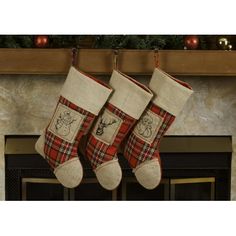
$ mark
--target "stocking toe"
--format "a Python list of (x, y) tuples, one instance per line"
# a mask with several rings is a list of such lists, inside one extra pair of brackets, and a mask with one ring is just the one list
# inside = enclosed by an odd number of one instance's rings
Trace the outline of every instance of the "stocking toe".
[(134, 173), (136, 177), (138, 182), (145, 188), (150, 190), (156, 188), (159, 184), (161, 180), (161, 168), (159, 163), (157, 159), (152, 159), (154, 160), (148, 160), (139, 165), (134, 171)]
[(80, 183), (82, 179), (83, 175), (83, 169), (80, 162), (78, 158), (74, 158), (67, 161), (57, 167), (54, 171), (54, 173), (59, 182), (64, 186), (68, 188), (73, 188), (77, 187)]
[(122, 176), (122, 172), (119, 164), (117, 160), (111, 160), (113, 161), (109, 161), (101, 165), (96, 169), (95, 168), (95, 173), (99, 183), (101, 184), (101, 186), (108, 190), (113, 190), (116, 188), (117, 188), (120, 183)]

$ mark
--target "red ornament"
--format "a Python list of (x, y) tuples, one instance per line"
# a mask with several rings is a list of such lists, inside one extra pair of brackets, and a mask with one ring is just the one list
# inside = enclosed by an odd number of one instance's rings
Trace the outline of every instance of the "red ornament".
[(36, 47), (42, 48), (47, 46), (49, 42), (49, 40), (48, 36), (42, 35), (38, 36), (35, 36), (34, 41)]
[(196, 36), (185, 36), (184, 39), (184, 45), (185, 47), (183, 48), (188, 49), (197, 49), (199, 45), (199, 38)]

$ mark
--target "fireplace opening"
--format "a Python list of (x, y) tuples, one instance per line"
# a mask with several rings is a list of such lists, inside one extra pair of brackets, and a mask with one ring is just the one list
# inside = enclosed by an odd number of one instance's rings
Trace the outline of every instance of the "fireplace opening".
[(163, 177), (160, 185), (155, 190), (147, 190), (138, 184), (124, 157), (119, 153), (119, 159), (123, 173), (123, 177), (121, 183), (117, 189), (113, 191), (108, 191), (102, 188), (97, 181), (88, 161), (81, 155), (81, 161), (84, 168), (84, 177), (82, 182), (77, 188), (71, 189), (65, 188), (56, 180), (47, 163), (34, 149), (34, 145), (39, 136), (35, 135), (25, 136), (20, 135), (16, 136), (10, 135), (5, 137), (5, 196), (6, 200), (230, 200), (232, 141), (230, 136), (165, 136), (161, 145), (161, 152), (163, 172)]

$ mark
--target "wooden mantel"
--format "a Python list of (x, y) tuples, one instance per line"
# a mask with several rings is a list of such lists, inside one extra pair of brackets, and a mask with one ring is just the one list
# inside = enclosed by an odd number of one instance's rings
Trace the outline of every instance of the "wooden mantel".
[[(236, 51), (226, 51), (220, 50), (216, 51), (210, 50), (206, 51), (202, 50), (159, 50), (159, 58), (160, 68), (173, 75), (209, 76), (236, 76)], [(69, 68), (71, 63), (71, 49), (0, 49), (0, 74), (67, 74)], [(118, 67), (122, 72), (133, 75), (149, 75), (152, 73), (154, 66), (154, 51), (150, 50), (119, 50), (118, 63)], [(93, 74), (110, 74), (113, 68), (114, 50), (108, 49), (80, 49), (78, 55), (77, 66), (83, 71)]]

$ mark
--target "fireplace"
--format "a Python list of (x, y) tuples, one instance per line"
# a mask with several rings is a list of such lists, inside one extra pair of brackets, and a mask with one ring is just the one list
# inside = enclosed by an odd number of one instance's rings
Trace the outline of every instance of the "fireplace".
[(231, 136), (165, 136), (161, 145), (161, 153), (163, 169), (163, 178), (160, 185), (155, 190), (146, 190), (137, 183), (132, 172), (122, 154), (118, 154), (123, 173), (122, 182), (116, 190), (112, 191), (108, 191), (104, 189), (99, 185), (91, 168), (87, 160), (81, 155), (81, 161), (84, 168), (84, 177), (82, 182), (76, 189), (68, 189), (63, 187), (56, 179), (45, 160), (36, 153), (34, 149), (34, 145), (38, 137), (37, 135), (9, 135), (5, 137), (5, 196), (6, 200), (230, 200), (231, 167), (232, 145)]

